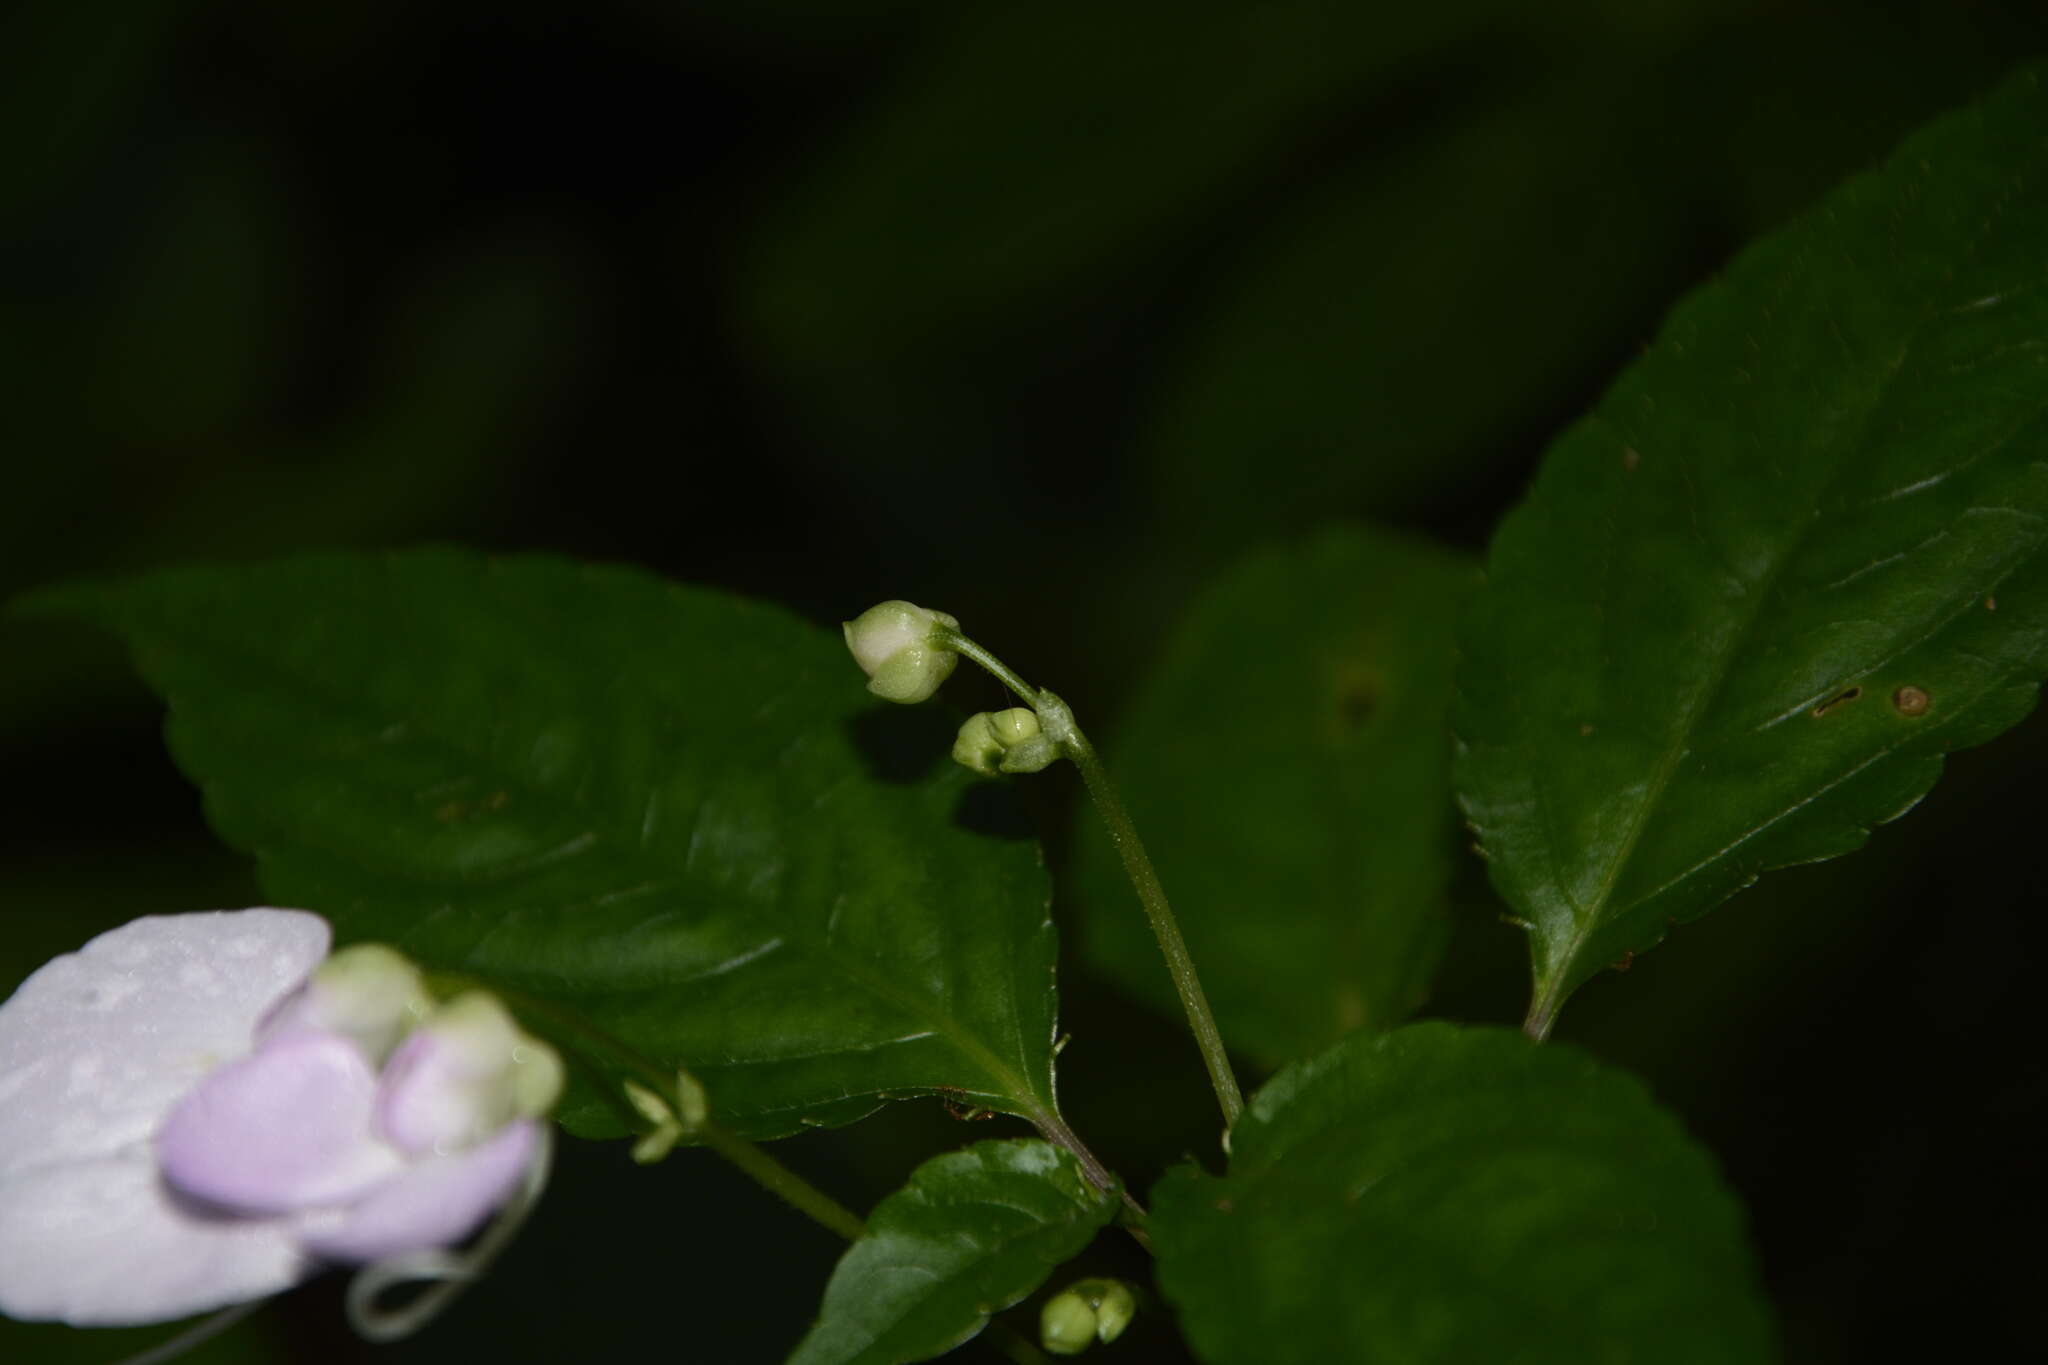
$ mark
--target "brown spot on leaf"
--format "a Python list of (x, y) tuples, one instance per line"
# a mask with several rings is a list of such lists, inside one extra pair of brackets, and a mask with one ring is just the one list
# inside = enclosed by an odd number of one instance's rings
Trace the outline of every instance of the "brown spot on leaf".
[(1329, 678), (1327, 724), (1330, 742), (1341, 745), (1355, 740), (1375, 718), (1383, 700), (1382, 680), (1376, 670), (1362, 663), (1348, 660), (1336, 666)]
[(1816, 718), (1822, 717), (1837, 708), (1852, 702), (1859, 698), (1863, 692), (1859, 684), (1845, 689), (1815, 706), (1811, 714)]
[(1931, 697), (1926, 691), (1916, 686), (1906, 685), (1897, 689), (1893, 695), (1892, 702), (1895, 709), (1901, 715), (1911, 717), (1922, 715), (1930, 709)]
[(1987, 596), (1984, 600), (1985, 609), (1990, 612), (1995, 612), (1997, 608), (1995, 596)]
[(1624, 449), (1622, 460), (1624, 471), (1634, 471), (1639, 465), (1641, 456), (1633, 447)]
[(1377, 708), (1378, 696), (1374, 690), (1361, 684), (1346, 689), (1339, 697), (1340, 715), (1347, 728), (1355, 730), (1363, 726)]
[(1367, 1020), (1367, 1005), (1363, 993), (1354, 985), (1348, 985), (1339, 991), (1336, 1000), (1336, 1016), (1339, 1031), (1348, 1033), (1362, 1027)]
[(1595, 729), (1592, 723), (1588, 722), (1582, 722), (1578, 728), (1578, 732), (1581, 737), (1587, 737), (1593, 734)]
[(446, 802), (435, 808), (433, 814), (435, 819), (445, 823), (467, 821), (502, 809), (509, 803), (510, 797), (508, 792), (501, 790), (473, 802), (457, 799)]
[(1627, 972), (1632, 967), (1635, 954), (1633, 950), (1626, 950), (1620, 959), (1611, 965), (1616, 972)]

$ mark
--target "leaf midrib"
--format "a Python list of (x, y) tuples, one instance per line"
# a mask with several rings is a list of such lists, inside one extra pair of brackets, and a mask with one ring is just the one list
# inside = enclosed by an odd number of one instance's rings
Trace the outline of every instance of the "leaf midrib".
[[(1761, 616), (1767, 596), (1819, 523), (1818, 511), (1853, 463), (1849, 455), (1863, 446), (1870, 424), (1884, 405), (1884, 398), (1927, 330), (1946, 310), (1930, 299), (1923, 302), (1861, 416), (1855, 437), (1836, 445), (1834, 467), (1820, 485), (1795, 534), (1789, 538), (1780, 554), (1756, 580), (1728, 646), (1686, 708), (1653, 772), (1651, 782), (1602, 877), (1589, 913), (1582, 913), (1562, 878), (1557, 886), (1574, 909), (1574, 930), (1551, 980), (1538, 984), (1538, 1006), (1554, 1003), (1587, 941), (1599, 929), (1634, 907), (1608, 914), (1608, 906), (1622, 873), (1648, 827), (1650, 819), (1688, 751), (1696, 726), (1719, 694)], [(1950, 278), (1960, 273), (1960, 264), (1972, 260), (2004, 219), (2011, 199), (2024, 192), (2027, 174), (2015, 173), (2006, 192), (1959, 256)], [(1687, 473), (1688, 498), (1693, 497), (1691, 479), (1681, 459), (1681, 471)]]

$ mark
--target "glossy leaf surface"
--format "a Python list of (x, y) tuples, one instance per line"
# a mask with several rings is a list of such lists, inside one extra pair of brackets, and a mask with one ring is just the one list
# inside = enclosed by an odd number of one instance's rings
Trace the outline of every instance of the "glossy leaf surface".
[(1467, 634), (1458, 717), (1461, 795), (1503, 895), (1530, 924), (1538, 989), (1531, 1027), (1545, 1028), (1568, 991), (1605, 964), (1623, 962), (1771, 868), (1843, 854), (1916, 803), (1938, 776), (1945, 752), (1996, 736), (2031, 709), (2048, 654), (2048, 255), (2048, 96), (2032, 73), (1911, 139), (1882, 171), (1852, 180), (1815, 211), (1753, 249), (1677, 309), (1655, 345), (1550, 452), (1530, 498), (1503, 523)]
[(1028, 1296), (1062, 1263), (1081, 1252), (1115, 1212), (1116, 1199), (1090, 1185), (1073, 1157), (1043, 1141), (1021, 1139), (985, 1142), (931, 1159), (918, 1167), (905, 1187), (882, 1201), (868, 1218), (868, 1232), (844, 1254), (826, 1289), (819, 1320), (790, 1358), (791, 1365), (897, 1365), (940, 1355), (979, 1333), (990, 1315)]
[[(986, 795), (944, 763), (945, 718), (875, 704), (838, 638), (775, 609), (619, 568), (435, 552), (308, 557), (241, 568), (181, 571), (43, 596), (41, 606), (100, 619), (131, 639), (147, 678), (170, 699), (173, 753), (204, 789), (210, 821), (232, 843), (255, 854), (268, 896), (327, 914), (343, 939), (388, 940), (430, 967), (461, 973), (588, 1019), (657, 1064), (690, 1066), (726, 1123), (758, 1137), (857, 1118), (886, 1096), (951, 1091), (961, 1100), (1025, 1115), (1050, 1108), (1054, 941), (1045, 875), (1031, 840), (992, 832)], [(617, 1092), (573, 1095), (566, 1121), (584, 1133), (624, 1132)]]
[(1321, 1365), (1338, 1359), (1421, 1365), (1504, 1359), (1539, 1365), (1600, 1361), (1623, 1365), (1753, 1365), (1773, 1358), (1772, 1335), (1749, 1268), (1741, 1214), (1708, 1158), (1633, 1079), (1563, 1045), (1536, 1045), (1511, 1032), (1430, 1023), (1352, 1039), (1281, 1074), (1259, 1094), (1233, 1132), (1231, 1173), (1218, 1179), (1184, 1167), (1155, 1187), (1151, 1222), (1161, 1282), (1197, 1352), (1213, 1365)]
[[(1476, 567), (1453, 553), (1390, 534), (1345, 528), (1250, 557), (1232, 568), (1183, 616), (1160, 662), (1113, 731), (1107, 759), (1165, 883), (1225, 1036), (1232, 1046), (1275, 1064), (1325, 1046), (1349, 1029), (1396, 1024), (1420, 1002), (1443, 945), (1453, 822), (1447, 721), (1457, 609), (1477, 580)], [(1088, 958), (1122, 985), (1177, 1016), (1176, 996), (1116, 853), (1090, 807), (1077, 812), (1078, 877), (1087, 908), (1085, 943)]]

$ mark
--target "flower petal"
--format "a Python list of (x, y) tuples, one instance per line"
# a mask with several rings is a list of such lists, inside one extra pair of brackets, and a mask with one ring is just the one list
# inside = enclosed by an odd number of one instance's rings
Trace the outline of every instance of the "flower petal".
[(381, 1065), (411, 1028), (433, 1011), (420, 968), (386, 945), (364, 942), (332, 954), (300, 989), (285, 999), (260, 1023), (259, 1036), (265, 1041), (288, 1032), (310, 1030), (341, 1034), (360, 1046), (372, 1063)]
[(23, 1320), (60, 1320), (76, 1326), (123, 1326), (171, 1320), (280, 1292), (318, 1268), (300, 1249), (290, 1219), (211, 1218), (184, 1205), (162, 1183), (144, 1147), (115, 1156), (39, 1167), (0, 1182), (0, 1314)]
[(108, 1156), (145, 1141), (172, 1104), (216, 1064), (249, 1052), (255, 1024), (272, 1005), (304, 980), (325, 956), (331, 939), (324, 919), (296, 910), (256, 909), (143, 918), (97, 937), (77, 953), (55, 958), (37, 971), (0, 1008), (0, 1185), (40, 1165)]
[(273, 1039), (253, 1054), (209, 1074), (167, 1117), (154, 1146), (166, 1180), (181, 1193), (226, 1209), (251, 1213), (288, 1213), (357, 1199), (401, 1169), (402, 1155), (372, 1134), (378, 1080), (359, 1046), (337, 1034), (296, 1031)]
[(451, 1246), (467, 1237), (516, 1190), (538, 1150), (540, 1125), (528, 1119), (510, 1123), (484, 1144), (452, 1156), (435, 1156), (416, 1163), (339, 1216), (313, 1216), (302, 1224), (306, 1249), (329, 1260), (363, 1263), (422, 1249)]
[(378, 1112), (381, 1135), (410, 1154), (449, 1153), (477, 1144), (515, 1117), (530, 1117), (546, 1111), (560, 1092), (560, 1061), (552, 1049), (526, 1036), (496, 997), (471, 991), (437, 1010), (399, 1046), (384, 1069)]

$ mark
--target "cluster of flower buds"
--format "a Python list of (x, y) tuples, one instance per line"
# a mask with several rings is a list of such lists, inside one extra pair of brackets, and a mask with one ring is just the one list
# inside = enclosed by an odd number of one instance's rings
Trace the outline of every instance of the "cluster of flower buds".
[[(869, 679), (869, 691), (889, 700), (908, 704), (930, 698), (958, 664), (959, 646), (974, 647), (957, 636), (957, 618), (897, 599), (878, 604), (842, 626), (848, 648)], [(1063, 756), (1056, 738), (1043, 732), (1039, 714), (1028, 707), (974, 714), (960, 727), (951, 755), (957, 762), (982, 775), (1039, 772)], [(1051, 694), (1040, 694), (1042, 706)]]
[(366, 944), (329, 956), (330, 929), (319, 916), (296, 910), (257, 909), (137, 919), (38, 969), (0, 1009), (0, 1228), (0, 1313), (94, 1327), (164, 1321), (277, 1293), (329, 1264), (388, 1266), (430, 1256), (453, 1277), (474, 1270), (445, 1255), (499, 1211), (536, 1195), (549, 1158), (548, 1114), (562, 1090), (563, 1066), (554, 1049), (524, 1033), (494, 996), (474, 991), (436, 1004), (415, 965), (388, 948)]
[(1114, 1279), (1092, 1278), (1078, 1281), (1046, 1302), (1041, 1313), (1041, 1343), (1045, 1350), (1056, 1355), (1077, 1355), (1097, 1340), (1107, 1345), (1117, 1339), (1134, 1319), (1137, 1303), (1131, 1287)]
[(991, 776), (998, 772), (1023, 773), (1039, 772), (1061, 757), (1057, 745), (1042, 732), (1037, 715), (1028, 708), (1011, 708), (1003, 711), (977, 713), (962, 724), (951, 753), (954, 760), (978, 773)]

